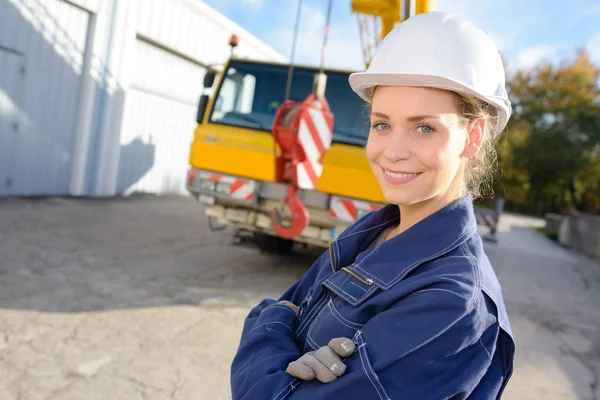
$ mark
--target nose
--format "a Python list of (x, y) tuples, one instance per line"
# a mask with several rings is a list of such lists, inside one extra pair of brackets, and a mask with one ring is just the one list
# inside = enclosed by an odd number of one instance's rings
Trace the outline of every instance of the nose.
[(399, 161), (408, 159), (410, 156), (410, 146), (409, 139), (406, 134), (400, 131), (395, 131), (387, 136), (387, 143), (385, 143), (385, 147), (382, 155), (388, 162), (393, 163)]

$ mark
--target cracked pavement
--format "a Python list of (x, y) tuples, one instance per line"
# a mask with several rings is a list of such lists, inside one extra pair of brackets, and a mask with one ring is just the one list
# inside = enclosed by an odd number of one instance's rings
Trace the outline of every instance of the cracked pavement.
[[(305, 272), (320, 251), (316, 250), (284, 257), (262, 254), (253, 246), (233, 245), (231, 231), (211, 232), (198, 204), (189, 197), (132, 197), (124, 199), (0, 199), (0, 400), (161, 399), (229, 399), (229, 365), (238, 343), (243, 320), (250, 308), (264, 297), (276, 297)], [(502, 399), (599, 399), (600, 343), (600, 263), (564, 249), (530, 229), (540, 221), (505, 214), (502, 218), (498, 244), (486, 243), (486, 248), (501, 281), (517, 345), (515, 373)]]

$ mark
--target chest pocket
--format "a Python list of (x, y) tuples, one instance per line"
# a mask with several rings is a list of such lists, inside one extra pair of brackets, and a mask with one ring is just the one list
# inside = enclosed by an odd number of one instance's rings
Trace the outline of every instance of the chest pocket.
[(340, 337), (353, 338), (358, 330), (373, 316), (366, 308), (361, 306), (377, 292), (379, 288), (362, 281), (344, 270), (340, 270), (325, 280), (322, 284), (324, 299), (320, 303), (320, 308), (315, 311), (316, 315), (308, 328), (304, 348), (305, 352), (312, 351), (328, 344), (331, 339)]

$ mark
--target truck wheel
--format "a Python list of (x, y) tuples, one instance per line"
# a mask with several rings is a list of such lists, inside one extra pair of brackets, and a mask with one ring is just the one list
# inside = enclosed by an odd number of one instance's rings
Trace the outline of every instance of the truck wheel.
[(255, 240), (260, 250), (267, 253), (276, 254), (286, 254), (290, 252), (294, 244), (294, 241), (282, 238), (275, 236), (264, 234), (255, 234)]

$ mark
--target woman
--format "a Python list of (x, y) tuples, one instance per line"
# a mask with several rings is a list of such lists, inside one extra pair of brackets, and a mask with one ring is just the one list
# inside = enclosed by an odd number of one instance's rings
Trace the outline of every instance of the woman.
[(514, 344), (500, 287), (477, 233), (472, 201), (491, 170), (489, 162), (497, 135), (504, 129), (512, 111), (506, 94), (503, 61), (490, 38), (471, 23), (441, 12), (417, 15), (398, 25), (382, 42), (367, 71), (351, 75), (350, 84), (355, 92), (370, 104), (371, 128), (365, 152), (388, 205), (362, 218), (341, 234), (303, 277), (278, 300), (266, 300), (252, 310), (245, 323), (239, 350), (232, 364), (232, 390), (234, 399), (477, 399), (499, 399), (513, 370)]

